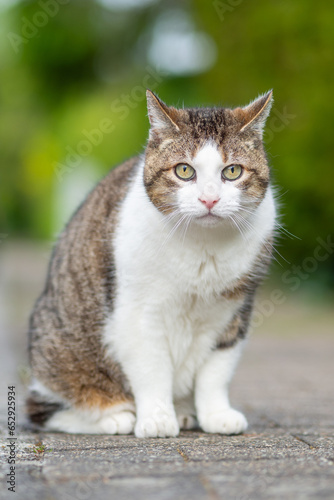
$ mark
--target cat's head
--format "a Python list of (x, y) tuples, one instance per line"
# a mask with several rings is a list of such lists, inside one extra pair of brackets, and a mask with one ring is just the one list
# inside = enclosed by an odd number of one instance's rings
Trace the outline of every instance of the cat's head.
[(243, 108), (230, 109), (222, 108), (200, 108), (178, 109), (166, 105), (150, 91), (147, 91), (148, 113), (151, 126), (145, 159), (144, 182), (148, 196), (157, 209), (166, 214), (174, 213), (194, 221), (204, 226), (214, 226), (228, 219), (233, 219), (238, 212), (252, 210), (260, 204), (264, 197), (270, 180), (270, 174), (262, 141), (263, 128), (272, 104), (272, 92), (263, 95)]

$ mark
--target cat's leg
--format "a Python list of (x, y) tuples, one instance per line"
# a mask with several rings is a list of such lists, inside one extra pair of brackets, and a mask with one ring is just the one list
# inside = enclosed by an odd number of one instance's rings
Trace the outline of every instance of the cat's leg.
[(123, 368), (129, 379), (133, 393), (135, 398), (137, 419), (135, 427), (135, 435), (142, 438), (147, 437), (170, 437), (178, 435), (179, 431), (178, 423), (174, 409), (172, 391), (172, 366), (167, 346), (162, 338), (158, 339), (151, 338), (142, 342), (141, 348), (136, 350), (129, 358), (133, 358), (128, 364), (123, 358)]
[[(112, 321), (111, 327), (106, 329), (105, 339), (111, 348), (110, 356), (116, 356), (130, 384), (135, 399), (136, 413), (135, 435), (142, 438), (149, 437), (166, 437), (179, 435), (179, 427), (173, 403), (173, 370), (168, 343), (165, 334), (161, 329), (160, 320), (153, 321), (151, 317), (147, 318), (140, 314), (120, 314), (120, 319)], [(108, 332), (111, 332), (111, 341), (108, 343)], [(113, 334), (119, 331), (118, 335)]]
[(199, 370), (196, 377), (195, 392), (195, 403), (197, 411), (197, 416), (201, 427), (205, 432), (227, 434), (237, 434), (243, 432), (247, 427), (247, 422), (242, 413), (231, 408), (228, 395), (228, 386), (235, 370), (241, 352), (243, 341), (239, 340), (234, 346), (213, 351), (209, 357)]
[(138, 437), (170, 437), (178, 435), (179, 431), (178, 423), (174, 409), (172, 391), (172, 367), (167, 346), (162, 339), (157, 340), (156, 345), (152, 338), (147, 342), (143, 342), (141, 349), (135, 352), (136, 359), (131, 363), (123, 365), (130, 382), (135, 399), (137, 419), (135, 427), (135, 435)]
[(75, 408), (64, 409), (55, 413), (45, 424), (44, 429), (50, 431), (55, 431), (82, 434), (129, 434), (133, 432), (136, 418), (134, 412), (126, 409), (122, 404), (117, 404), (107, 409), (91, 412)]

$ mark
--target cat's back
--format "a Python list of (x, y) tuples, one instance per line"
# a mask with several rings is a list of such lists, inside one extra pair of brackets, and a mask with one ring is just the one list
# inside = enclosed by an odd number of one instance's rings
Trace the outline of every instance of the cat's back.
[(112, 240), (117, 220), (117, 215), (123, 200), (127, 193), (131, 179), (139, 161), (139, 157), (134, 157), (110, 171), (89, 194), (85, 200), (77, 210), (61, 234), (54, 248), (44, 290), (36, 305), (31, 317), (30, 330), (31, 343), (42, 334), (46, 337), (56, 331), (60, 332), (66, 330), (70, 324), (72, 337), (81, 336), (83, 331), (94, 332), (103, 322), (105, 313), (112, 308), (112, 303), (114, 292), (114, 262), (112, 252)]
[(114, 168), (96, 185), (76, 211), (65, 228), (60, 239), (60, 244), (64, 235), (64, 238), (71, 238), (77, 230), (81, 228), (86, 232), (88, 230), (94, 234), (103, 228), (111, 233), (113, 232), (113, 224), (116, 222), (117, 214), (120, 204), (127, 194), (131, 180), (138, 165), (140, 157), (133, 157)]
[[(126, 385), (122, 371), (116, 361), (107, 362), (101, 340), (101, 328), (113, 307), (113, 302), (115, 283), (115, 269), (112, 246), (112, 240), (119, 210), (139, 160), (135, 157), (112, 170), (91, 192), (75, 213), (61, 234), (54, 248), (44, 290), (37, 302), (30, 318), (29, 333), (29, 356), (34, 377), (30, 397), (27, 401), (27, 411), (32, 422), (42, 424), (55, 411), (62, 408), (62, 399), (86, 405), (91, 403), (108, 404), (126, 397)], [(53, 407), (44, 401), (51, 397)]]

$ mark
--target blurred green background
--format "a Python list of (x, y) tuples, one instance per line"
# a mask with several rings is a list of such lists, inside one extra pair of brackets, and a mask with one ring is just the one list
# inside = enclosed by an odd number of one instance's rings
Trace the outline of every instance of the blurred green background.
[(4, 245), (8, 239), (52, 240), (89, 189), (114, 165), (143, 150), (148, 132), (148, 121), (146, 115), (145, 88), (150, 86), (167, 104), (236, 106), (246, 104), (260, 93), (274, 88), (275, 105), (267, 124), (265, 140), (281, 207), (282, 222), (287, 230), (298, 237), (281, 236), (278, 245), (279, 254), (273, 273), (293, 291), (300, 286), (310, 288), (320, 296), (334, 288), (333, 228), (334, 212), (333, 122), (334, 102), (332, 96), (333, 78), (334, 12), (329, 1), (293, 0), (273, 1), (265, 0), (188, 1), (164, 0), (50, 0), (28, 1), (0, 0), (0, 90), (1, 212), (0, 239)]

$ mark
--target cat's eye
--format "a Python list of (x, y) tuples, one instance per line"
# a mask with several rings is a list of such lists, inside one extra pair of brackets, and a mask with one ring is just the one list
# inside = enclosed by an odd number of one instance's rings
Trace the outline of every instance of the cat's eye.
[(239, 165), (231, 165), (223, 169), (222, 174), (223, 178), (229, 180), (234, 180), (238, 179), (241, 175), (243, 170), (241, 166)]
[(188, 165), (184, 164), (178, 164), (175, 168), (175, 172), (177, 176), (178, 177), (183, 180), (190, 180), (193, 178), (194, 178), (196, 172), (195, 172), (194, 168)]

